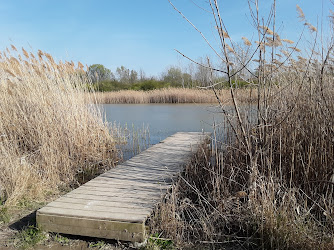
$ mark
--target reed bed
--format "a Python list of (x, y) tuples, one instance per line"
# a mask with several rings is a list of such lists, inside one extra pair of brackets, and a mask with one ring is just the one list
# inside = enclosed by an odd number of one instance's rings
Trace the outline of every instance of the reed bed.
[[(94, 93), (97, 103), (104, 104), (136, 104), (159, 103), (216, 103), (217, 101), (215, 94), (211, 91), (206, 89), (199, 89), (177, 88), (166, 88), (164, 89), (158, 89), (149, 91), (145, 91), (123, 90), (115, 92), (100, 92)], [(255, 92), (250, 89), (240, 89), (237, 94), (240, 101), (242, 102), (249, 101), (249, 99), (253, 99)], [(231, 103), (231, 99), (229, 95), (229, 90), (223, 89), (218, 91), (219, 96), (226, 104)]]
[[(249, 127), (248, 133), (253, 139), (251, 143), (256, 155), (256, 170), (252, 169), (251, 162), (244, 144), (238, 142), (229, 123), (216, 128), (213, 134), (211, 147), (204, 145), (173, 186), (163, 202), (158, 206), (150, 222), (152, 232), (164, 239), (172, 239), (179, 248), (190, 248), (195, 246), (204, 248), (269, 249), (334, 249), (334, 175), (333, 140), (334, 136), (332, 126), (334, 106), (331, 100), (334, 93), (334, 79), (329, 77), (320, 85), (318, 75), (311, 78), (313, 88), (310, 93), (310, 85), (300, 85), (301, 78), (292, 75), (281, 82), (286, 86), (279, 91), (280, 97), (272, 101), (272, 107), (267, 117), (267, 123), (278, 125), (259, 128), (257, 124)], [(249, 112), (241, 111), (244, 118), (251, 116)], [(292, 78), (296, 81), (291, 85)]]
[(10, 49), (0, 53), (0, 173), (0, 202), (6, 206), (14, 205), (34, 199), (43, 200), (47, 196), (72, 188), (88, 180), (98, 173), (115, 165), (118, 158), (113, 137), (113, 133), (103, 121), (102, 116), (95, 106), (86, 104), (87, 97), (81, 95), (90, 91), (84, 86), (88, 86), (81, 62), (76, 68), (73, 62), (55, 62), (51, 55), (39, 50), (37, 54), (29, 53), (22, 48), (22, 53), (18, 52), (16, 47), (12, 45)]
[[(282, 39), (275, 32), (275, 21), (268, 20), (272, 25), (271, 29), (259, 23), (259, 1), (248, 1), (260, 35), (258, 43), (244, 39), (246, 47), (257, 43), (248, 61), (256, 54), (259, 57), (254, 59), (258, 64), (256, 77), (257, 93), (256, 105), (248, 104), (249, 111), (239, 104), (234, 95), (235, 88), (231, 87), (230, 92), (233, 103), (232, 112), (220, 105), (221, 113), (226, 119), (226, 123), (216, 128), (213, 134), (211, 147), (204, 147), (198, 152), (197, 156), (187, 167), (156, 211), (150, 222), (153, 233), (163, 238), (173, 240), (178, 246), (191, 248), (199, 245), (203, 248), (262, 249), (334, 249), (334, 138), (333, 124), (334, 116), (334, 105), (332, 101), (334, 93), (334, 73), (333, 39), (328, 39), (329, 45), (319, 44), (318, 39), (310, 42), (313, 46), (311, 51), (306, 50), (302, 53), (297, 47), (290, 47), (293, 41)], [(231, 82), (233, 74), (229, 72), (247, 67), (247, 65), (230, 66), (229, 60), (240, 56), (231, 48), (236, 46), (223, 29), (218, 1), (208, 1), (215, 18), (226, 64), (225, 71)], [(301, 20), (309, 29), (312, 38), (316, 39), (316, 28), (307, 22), (301, 8), (297, 4), (297, 12)], [(292, 57), (293, 52), (301, 53)], [(274, 11), (276, 1), (272, 1)]]

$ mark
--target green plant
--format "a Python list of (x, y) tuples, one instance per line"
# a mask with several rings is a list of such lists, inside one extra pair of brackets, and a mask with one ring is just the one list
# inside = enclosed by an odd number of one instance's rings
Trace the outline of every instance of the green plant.
[(60, 235), (58, 234), (59, 233), (55, 234), (53, 238), (54, 240), (55, 241), (63, 245), (68, 245), (70, 241), (67, 237)]
[(147, 247), (148, 249), (153, 248), (153, 249), (157, 248), (160, 249), (175, 249), (175, 247), (173, 242), (171, 239), (167, 239), (161, 238), (159, 237), (162, 236), (157, 233), (153, 233), (148, 239), (148, 243)]
[(164, 88), (169, 86), (169, 84), (163, 81), (150, 80), (146, 80), (141, 82), (136, 83), (131, 86), (131, 89), (136, 90), (140, 90), (147, 91), (151, 90)]
[(0, 205), (0, 225), (1, 223), (1, 222), (6, 223), (8, 223), (10, 221), (11, 217), (8, 211), (8, 208), (3, 206), (4, 205)]
[(89, 248), (96, 248), (101, 249), (105, 248), (107, 244), (106, 243), (106, 242), (102, 240), (98, 240), (100, 241), (94, 242), (89, 243)]
[(97, 82), (93, 84), (93, 88), (97, 91), (102, 92), (117, 91), (130, 89), (131, 86), (128, 84), (122, 83), (118, 81), (114, 80), (107, 80), (103, 81)]
[(34, 226), (28, 226), (18, 233), (18, 239), (20, 240), (19, 243), (20, 247), (24, 248), (24, 249), (33, 247), (34, 246), (38, 243), (45, 239), (46, 239), (46, 235), (44, 234), (42, 230)]

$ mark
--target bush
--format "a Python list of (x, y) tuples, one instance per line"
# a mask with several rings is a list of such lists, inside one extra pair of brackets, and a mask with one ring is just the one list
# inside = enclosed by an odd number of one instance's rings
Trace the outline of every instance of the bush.
[(137, 83), (131, 86), (131, 89), (134, 90), (141, 90), (146, 91), (151, 90), (164, 88), (169, 86), (170, 85), (162, 81), (150, 80), (145, 80), (145, 81)]
[(128, 84), (122, 83), (118, 81), (114, 80), (115, 81), (106, 81), (98, 82), (93, 85), (94, 86), (94, 90), (102, 92), (107, 92), (114, 91), (125, 90), (130, 89), (130, 85)]

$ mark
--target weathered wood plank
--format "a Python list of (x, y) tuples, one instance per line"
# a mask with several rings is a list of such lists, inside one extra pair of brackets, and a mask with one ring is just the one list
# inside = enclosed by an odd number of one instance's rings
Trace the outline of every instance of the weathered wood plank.
[(131, 202), (121, 202), (105, 200), (98, 200), (93, 197), (90, 199), (77, 198), (65, 197), (61, 197), (56, 201), (63, 202), (64, 202), (72, 204), (89, 204), (90, 202), (94, 202), (94, 204), (103, 206), (107, 207), (128, 208), (135, 209), (139, 207), (140, 208), (150, 208), (151, 204), (143, 202), (138, 201), (136, 202), (132, 200)]
[(93, 219), (105, 220), (109, 220), (125, 222), (131, 222), (135, 223), (142, 222), (146, 219), (147, 215), (147, 213), (138, 214), (134, 213), (126, 213), (118, 212), (118, 213), (111, 211), (112, 212), (98, 211), (93, 211), (86, 209), (84, 210), (68, 208), (61, 208), (53, 207), (53, 203), (52, 205), (44, 207), (43, 210), (38, 211), (39, 215), (47, 214), (48, 215), (53, 215), (64, 216), (84, 218)]
[(146, 191), (146, 190), (150, 191), (154, 190), (155, 192), (159, 190), (163, 191), (167, 189), (171, 185), (166, 184), (166, 185), (159, 184), (153, 185), (146, 186), (148, 185), (135, 185), (128, 183), (127, 184), (125, 187), (123, 183), (113, 183), (107, 182), (97, 181), (95, 182), (89, 182), (83, 185), (83, 186), (88, 187), (102, 187), (118, 189), (126, 189), (131, 190)]
[(178, 133), (167, 138), (160, 143), (148, 149), (124, 163), (92, 180), (83, 185), (37, 211), (37, 222), (44, 230), (64, 233), (131, 241), (141, 241), (146, 237), (147, 229), (144, 223), (153, 210), (155, 206), (165, 194), (173, 180), (196, 151), (200, 142), (204, 140), (207, 135), (199, 133)]
[(161, 198), (150, 198), (146, 199), (139, 197), (125, 197), (115, 196), (99, 195), (99, 196), (87, 194), (74, 194), (70, 193), (70, 194), (65, 195), (65, 197), (70, 198), (90, 199), (91, 200), (93, 199), (103, 201), (113, 201), (117, 202), (130, 203), (134, 202), (136, 203), (141, 202), (146, 204), (150, 204), (159, 200)]
[(95, 203), (97, 202), (95, 201), (91, 201), (84, 204), (80, 204), (72, 202), (70, 203), (57, 200), (57, 201), (53, 202), (51, 207), (54, 208), (69, 209), (87, 211), (107, 212), (114, 213), (130, 214), (141, 215), (147, 215), (151, 210), (147, 207), (145, 208), (137, 206), (135, 209), (121, 206), (123, 207), (108, 206), (108, 204)]
[(125, 204), (141, 204), (149, 206), (151, 206), (151, 200), (156, 201), (160, 199), (156, 198), (158, 199), (152, 199), (148, 201), (147, 200), (139, 199), (136, 200), (132, 198), (126, 198), (114, 196), (101, 196), (103, 195), (96, 196), (96, 195), (80, 194), (72, 195), (74, 194), (69, 194), (63, 197), (65, 198), (76, 199), (89, 200), (104, 201), (117, 202)]
[(38, 217), (38, 225), (43, 229), (49, 231), (61, 233), (78, 235), (111, 239), (131, 241), (137, 241), (139, 242), (144, 240), (145, 234), (149, 229), (143, 224), (139, 223), (131, 223), (115, 221), (103, 220), (90, 219), (84, 218), (74, 218), (66, 216), (43, 215)]
[(97, 191), (86, 189), (88, 190), (78, 189), (71, 193), (75, 195), (78, 194), (82, 194), (99, 196), (118, 197), (129, 198), (133, 198), (134, 200), (139, 198), (142, 199), (150, 199), (159, 198), (164, 195), (160, 193), (154, 193), (146, 194), (135, 192), (126, 191), (117, 193), (113, 193), (108, 191), (101, 192), (103, 191)]
[(151, 190), (147, 189), (124, 188), (116, 188), (112, 186), (85, 186), (80, 189), (80, 191), (88, 191), (86, 192), (92, 191), (99, 192), (103, 195), (104, 193), (108, 194), (113, 193), (118, 193), (119, 195), (128, 194), (134, 194), (138, 195), (140, 192), (140, 195), (152, 195), (159, 194), (159, 190), (161, 194), (163, 190), (164, 191), (167, 189), (163, 189), (153, 188)]

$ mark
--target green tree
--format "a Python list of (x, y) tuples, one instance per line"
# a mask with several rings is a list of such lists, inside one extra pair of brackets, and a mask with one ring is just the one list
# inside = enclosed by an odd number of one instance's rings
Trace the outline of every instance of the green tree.
[[(210, 76), (211, 74), (209, 69), (200, 65), (197, 65), (197, 68), (195, 74), (195, 79), (197, 83), (198, 86), (208, 86), (210, 83)], [(201, 58), (200, 57), (199, 62), (200, 64), (205, 65), (207, 66), (207, 62)], [(214, 72), (213, 73), (214, 75)]]
[(121, 82), (127, 84), (130, 82), (130, 70), (123, 66), (119, 67), (117, 67), (116, 72), (118, 79)]
[(94, 64), (88, 67), (88, 75), (91, 79), (93, 83), (104, 81), (113, 80), (115, 80), (115, 76), (114, 75), (111, 71), (110, 69), (104, 67), (103, 65), (99, 64)]
[(183, 73), (182, 76), (182, 86), (185, 87), (191, 88), (193, 84), (192, 77), (189, 73)]
[(138, 74), (135, 70), (131, 70), (130, 75), (130, 83), (132, 84), (138, 81)]
[(167, 71), (167, 72), (163, 74), (163, 81), (170, 83), (171, 86), (178, 86), (183, 85), (183, 76), (182, 72), (180, 68), (171, 66)]

